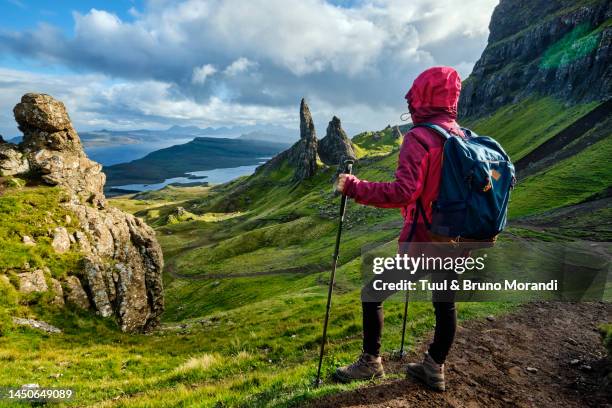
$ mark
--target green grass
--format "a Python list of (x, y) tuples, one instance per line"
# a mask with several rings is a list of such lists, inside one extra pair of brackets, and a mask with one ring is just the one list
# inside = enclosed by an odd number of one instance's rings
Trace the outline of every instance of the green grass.
[[(70, 312), (52, 314), (38, 310), (39, 317), (64, 328), (64, 335), (47, 335), (25, 328), (14, 329), (0, 338), (0, 386), (13, 386), (34, 382), (46, 387), (70, 387), (76, 390), (76, 398), (69, 405), (89, 405), (95, 402), (104, 402), (104, 406), (245, 406), (288, 405), (299, 406), (299, 402), (314, 395), (347, 388), (327, 381), (322, 389), (315, 392), (312, 387), (325, 300), (323, 287), (317, 283), (318, 276), (304, 277), (304, 289), (290, 288), (269, 298), (227, 311), (212, 313), (166, 325), (164, 329), (151, 335), (126, 335), (104, 320)], [(345, 363), (356, 356), (360, 348), (360, 309), (358, 293), (350, 292), (336, 296), (330, 328), (330, 342), (324, 368), (327, 377), (336, 364)], [(410, 346), (433, 327), (433, 313), (428, 303), (414, 303), (411, 308), (408, 341)], [(389, 351), (398, 347), (402, 305), (396, 302), (387, 304), (387, 325), (384, 350)], [(458, 307), (461, 320), (506, 311), (509, 306), (497, 304), (465, 304)]]
[(513, 192), (509, 209), (510, 218), (534, 214), (552, 209), (579, 203), (604, 190), (612, 185), (612, 175), (610, 171), (610, 157), (612, 157), (612, 138), (608, 137), (588, 147), (573, 157), (562, 161), (548, 169), (530, 176), (519, 183)]
[(381, 131), (372, 132), (372, 131), (363, 132), (357, 135), (352, 139), (357, 147), (356, 152), (358, 157), (386, 155), (399, 148), (402, 142), (402, 137), (397, 138), (395, 128), (388, 127)]
[(608, 354), (609, 357), (612, 357), (612, 323), (607, 323), (609, 324), (604, 324), (599, 327), (600, 334), (601, 334), (604, 345), (606, 347)]
[(514, 162), (515, 162), (590, 111), (599, 104), (595, 102), (570, 106), (565, 106), (562, 102), (550, 97), (528, 99), (519, 103), (502, 107), (492, 115), (475, 121), (469, 121), (463, 124), (471, 128), (479, 134), (491, 136), (501, 144)]
[[(20, 273), (26, 264), (31, 268), (41, 268), (48, 267), (53, 277), (60, 277), (75, 269), (81, 257), (77, 251), (72, 250), (62, 254), (56, 253), (52, 246), (52, 232), (55, 227), (61, 226), (66, 227), (69, 232), (74, 232), (77, 222), (76, 217), (60, 204), (68, 199), (59, 188), (39, 187), (12, 187), (7, 189), (0, 196), (0, 260), (0, 271)], [(28, 236), (34, 239), (37, 245), (31, 246), (25, 245), (22, 240), (22, 236)]]

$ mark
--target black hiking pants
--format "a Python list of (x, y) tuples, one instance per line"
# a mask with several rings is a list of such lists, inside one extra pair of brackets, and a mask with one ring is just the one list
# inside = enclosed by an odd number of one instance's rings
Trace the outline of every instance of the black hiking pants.
[[(431, 357), (439, 364), (443, 364), (450, 350), (454, 340), (457, 322), (454, 291), (449, 289), (431, 292), (436, 321), (434, 337), (428, 351)], [(382, 334), (384, 322), (383, 301), (397, 291), (374, 291), (371, 280), (362, 290), (363, 328), (363, 351), (369, 354), (377, 356), (380, 354)], [(402, 279), (418, 282), (419, 279), (425, 279), (426, 275), (419, 273), (412, 275), (390, 271), (385, 271), (382, 276), (375, 277), (386, 281), (398, 281)], [(454, 272), (430, 272), (430, 282), (452, 281)]]

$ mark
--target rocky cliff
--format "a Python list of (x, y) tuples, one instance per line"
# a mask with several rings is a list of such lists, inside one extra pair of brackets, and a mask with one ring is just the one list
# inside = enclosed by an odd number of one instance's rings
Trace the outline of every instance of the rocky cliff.
[(501, 0), (492, 15), (488, 44), (481, 57), (475, 65), (472, 74), (464, 83), (459, 106), (459, 114), (463, 117), (474, 117), (490, 113), (504, 105), (517, 102), (526, 97), (536, 94), (554, 96), (573, 103), (606, 100), (612, 96), (612, 2), (605, 0)]
[[(130, 332), (145, 331), (157, 325), (164, 306), (162, 280), (163, 256), (153, 230), (137, 218), (107, 205), (103, 192), (105, 180), (101, 165), (88, 159), (63, 103), (43, 94), (25, 94), (14, 109), (14, 115), (24, 136), (21, 145), (0, 143), (0, 176), (18, 176), (33, 185), (58, 186), (68, 194), (68, 199), (62, 204), (77, 219), (79, 228), (71, 234), (62, 226), (51, 231), (54, 251), (61, 253), (76, 248), (82, 256), (79, 269), (58, 281), (50, 278), (48, 270), (23, 271), (19, 273), (20, 289), (25, 292), (54, 290), (58, 303), (94, 310), (102, 316), (116, 318), (122, 330)], [(23, 236), (23, 245), (36, 245), (34, 238)]]

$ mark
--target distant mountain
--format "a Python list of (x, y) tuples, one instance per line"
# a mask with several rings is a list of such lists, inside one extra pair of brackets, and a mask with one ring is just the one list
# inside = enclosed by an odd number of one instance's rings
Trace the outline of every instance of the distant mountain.
[(291, 130), (282, 126), (268, 125), (253, 125), (211, 128), (213, 127), (201, 128), (194, 126), (180, 126), (176, 125), (164, 130), (155, 130), (141, 129), (116, 131), (104, 129), (100, 130), (85, 132), (80, 132), (81, 137), (86, 147), (93, 147), (114, 146), (118, 144), (133, 144), (169, 141), (173, 139), (180, 139), (211, 136), (234, 138), (246, 134), (252, 133), (269, 135), (270, 139), (265, 139), (283, 143), (286, 139), (287, 143), (295, 138), (287, 137), (295, 133)]
[(138, 160), (106, 167), (103, 169), (107, 176), (107, 187), (130, 184), (148, 184), (161, 182), (169, 178), (184, 176), (188, 172), (227, 168), (258, 164), (264, 158), (272, 157), (287, 148), (290, 144), (256, 140), (233, 138), (198, 137), (188, 143), (177, 145), (155, 151)]
[(263, 131), (250, 131), (252, 132), (242, 134), (239, 138), (245, 140), (254, 140), (275, 142), (279, 142), (283, 143), (289, 141), (294, 142), (299, 138), (297, 133), (291, 138), (287, 138), (287, 134), (281, 135), (275, 133), (271, 133)]
[[(239, 137), (243, 139), (271, 141), (281, 143), (290, 143), (296, 141), (298, 135), (291, 129), (282, 126), (272, 125), (256, 125), (221, 127), (215, 128), (211, 127), (201, 128), (194, 126), (183, 126), (175, 125), (163, 130), (140, 129), (126, 130), (112, 130), (104, 129), (80, 132), (81, 140), (86, 148), (108, 147), (112, 146), (169, 141), (173, 139), (180, 139), (211, 136), (234, 138)], [(5, 139), (11, 143), (20, 143), (22, 139), (21, 135)]]

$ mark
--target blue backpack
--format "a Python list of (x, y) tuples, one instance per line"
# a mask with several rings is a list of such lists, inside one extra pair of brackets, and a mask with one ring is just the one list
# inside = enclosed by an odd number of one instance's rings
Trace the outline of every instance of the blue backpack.
[(474, 241), (495, 242), (497, 235), (505, 228), (510, 193), (515, 184), (515, 169), (509, 157), (499, 143), (487, 136), (479, 136), (468, 129), (462, 128), (465, 138), (451, 134), (441, 127), (430, 123), (424, 123), (413, 126), (430, 128), (445, 138), (440, 188), (437, 199), (432, 204), (432, 222), (427, 221), (421, 201), (417, 200), (417, 210), (422, 214), (429, 232), (434, 236), (456, 242), (463, 241)]

